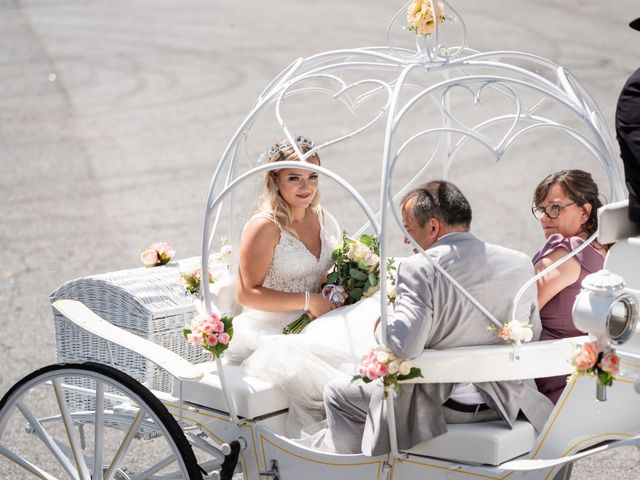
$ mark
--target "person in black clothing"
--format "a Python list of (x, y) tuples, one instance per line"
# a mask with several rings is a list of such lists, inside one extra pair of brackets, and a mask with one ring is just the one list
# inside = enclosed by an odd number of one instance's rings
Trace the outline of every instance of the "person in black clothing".
[[(640, 68), (629, 77), (622, 90), (617, 104), (615, 122), (616, 132), (624, 167), (626, 183), (629, 193), (629, 218), (632, 222), (640, 224)], [(640, 17), (629, 23), (631, 28), (640, 31)]]

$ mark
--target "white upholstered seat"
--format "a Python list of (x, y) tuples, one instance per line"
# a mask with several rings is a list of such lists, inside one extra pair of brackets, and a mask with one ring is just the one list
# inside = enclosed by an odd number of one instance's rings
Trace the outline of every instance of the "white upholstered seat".
[[(238, 416), (251, 419), (268, 415), (287, 409), (289, 405), (289, 399), (285, 392), (281, 389), (257, 378), (244, 375), (240, 365), (225, 365), (225, 376), (230, 388), (230, 395), (234, 402)], [(203, 378), (196, 382), (182, 382), (183, 399), (185, 401), (227, 412), (227, 408), (219, 377), (214, 363), (207, 362), (197, 365), (204, 374)], [(178, 396), (177, 386), (179, 382), (174, 382), (174, 395)]]
[(420, 444), (408, 451), (412, 454), (450, 460), (470, 464), (480, 464), (497, 465), (527, 453), (533, 448), (537, 438), (537, 433), (531, 424), (524, 420), (517, 420), (511, 430), (503, 420), (497, 420), (481, 423), (447, 425), (448, 432), (431, 440)]

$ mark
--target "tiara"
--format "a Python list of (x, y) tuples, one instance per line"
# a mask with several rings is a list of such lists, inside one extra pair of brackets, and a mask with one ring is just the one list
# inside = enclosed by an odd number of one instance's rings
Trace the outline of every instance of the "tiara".
[[(276, 143), (269, 149), (267, 153), (267, 157), (270, 157), (292, 146), (288, 140), (284, 140), (286, 141)], [(301, 136), (297, 136), (294, 140), (299, 148), (304, 147), (311, 150), (314, 146), (313, 142), (309, 139), (305, 137)]]

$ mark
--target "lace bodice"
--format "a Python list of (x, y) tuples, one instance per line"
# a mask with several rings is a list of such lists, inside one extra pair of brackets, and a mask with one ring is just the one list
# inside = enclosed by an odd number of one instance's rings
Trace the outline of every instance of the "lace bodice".
[[(319, 281), (332, 265), (332, 251), (336, 240), (329, 236), (322, 221), (322, 211), (318, 206), (318, 214), (320, 221), (320, 232), (321, 248), (320, 257), (316, 258), (301, 241), (280, 228), (280, 239), (275, 248), (273, 259), (262, 286), (284, 292), (302, 292), (306, 291), (317, 292)], [(266, 214), (259, 214), (260, 217), (273, 219)]]

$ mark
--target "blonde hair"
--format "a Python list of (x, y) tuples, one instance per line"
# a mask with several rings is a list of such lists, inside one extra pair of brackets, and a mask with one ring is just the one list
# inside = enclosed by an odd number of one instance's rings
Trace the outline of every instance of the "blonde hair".
[[(292, 227), (294, 219), (289, 205), (278, 192), (275, 181), (275, 176), (278, 174), (279, 170), (266, 171), (263, 180), (263, 190), (256, 203), (256, 211), (271, 215), (276, 223), (284, 230), (296, 238), (299, 237)], [(283, 140), (270, 149), (265, 161), (265, 163), (272, 163), (282, 161), (300, 161), (293, 147), (287, 140)], [(318, 205), (320, 200), (319, 192), (317, 190), (311, 202), (310, 207), (314, 207)], [(298, 141), (299, 150), (304, 154), (313, 148), (306, 145), (301, 145)], [(317, 164), (320, 165), (319, 155), (315, 154), (310, 159), (317, 159)]]

